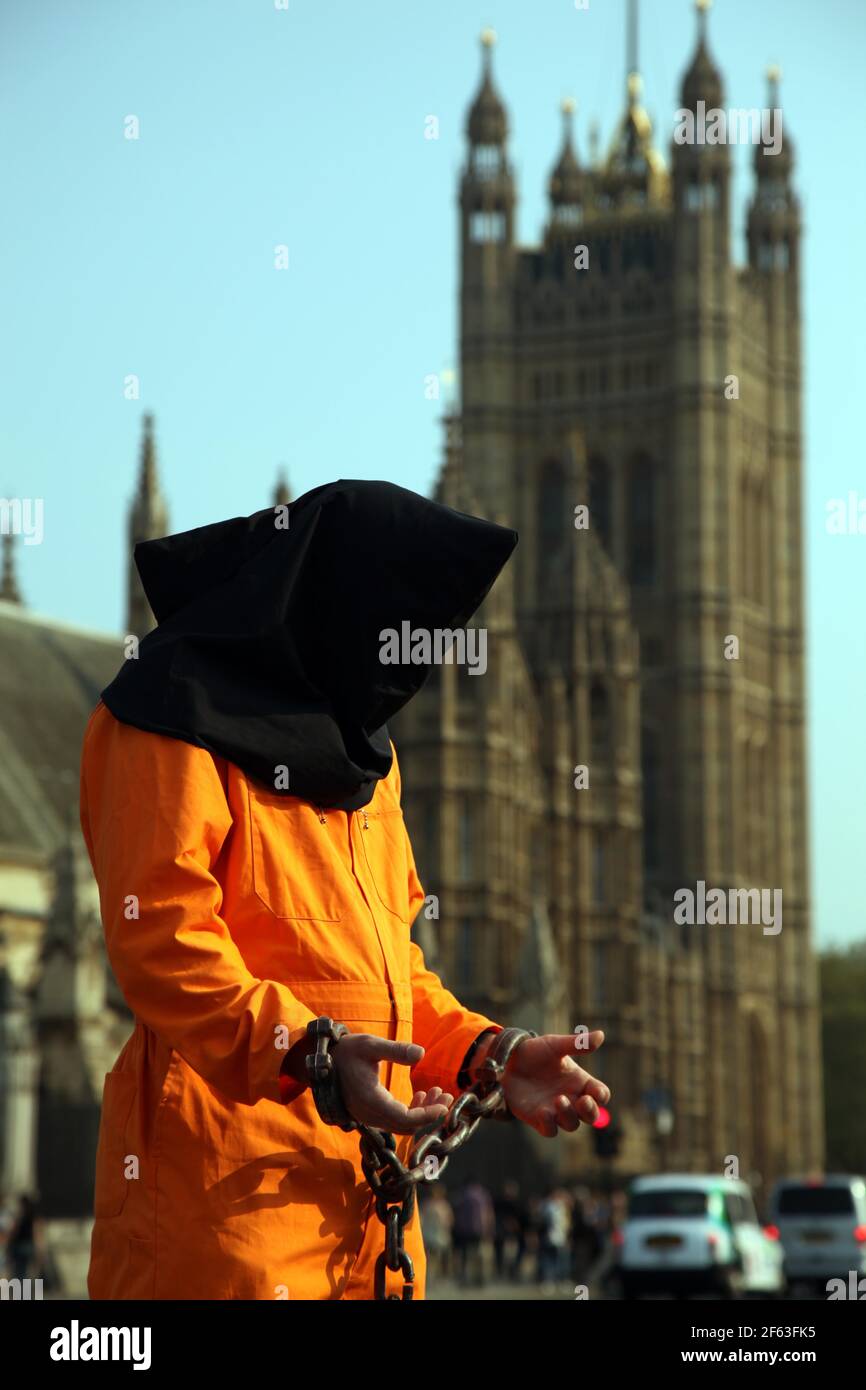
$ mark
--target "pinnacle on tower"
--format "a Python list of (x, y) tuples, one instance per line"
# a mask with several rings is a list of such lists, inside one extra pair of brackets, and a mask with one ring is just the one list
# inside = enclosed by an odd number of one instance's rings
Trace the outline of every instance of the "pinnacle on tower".
[(492, 73), (492, 49), (496, 41), (496, 33), (491, 29), (485, 29), (481, 35), (483, 69), (481, 86), (469, 111), (467, 123), (467, 134), (471, 145), (486, 147), (504, 146), (508, 133), (508, 126), (506, 109), (494, 85)]
[(5, 531), (2, 535), (2, 573), (0, 573), (0, 599), (21, 605), (23, 601), (15, 570), (13, 545), (14, 541), (14, 533)]
[(469, 145), (467, 161), (462, 174), (460, 202), (462, 218), (464, 257), (464, 270), (471, 278), (473, 271), (467, 267), (467, 258), (472, 252), (481, 250), (486, 269), (485, 273), (490, 273), (489, 257), (485, 253), (490, 249), (495, 256), (501, 249), (507, 255), (513, 239), (514, 180), (507, 156), (508, 122), (506, 109), (494, 85), (492, 73), (492, 48), (495, 41), (495, 32), (488, 29), (481, 34), (482, 54), (482, 81), (467, 114), (466, 131)]
[(273, 496), (273, 506), (288, 505), (292, 502), (292, 495), (286, 474), (284, 470), (280, 470)]
[(574, 147), (573, 134), (573, 118), (576, 104), (572, 98), (566, 98), (560, 103), (563, 120), (563, 141), (560, 155), (549, 180), (549, 192), (556, 219), (574, 222), (580, 219), (583, 194), (583, 178)]
[[(774, 183), (780, 183), (788, 179), (793, 169), (794, 157), (794, 146), (784, 126), (780, 95), (781, 67), (772, 63), (766, 70), (767, 88), (767, 111), (770, 115), (770, 131), (774, 133), (772, 139), (766, 139), (767, 132), (762, 131), (762, 139), (754, 148), (754, 166), (759, 179), (766, 179)], [(773, 148), (773, 138), (779, 143)], [(764, 153), (772, 148), (773, 152)]]
[(133, 557), (133, 549), (138, 542), (164, 536), (168, 530), (168, 510), (159, 486), (154, 431), (154, 418), (150, 412), (144, 415), (137, 491), (130, 510), (128, 531), (129, 549), (127, 616), (127, 633), (143, 636), (155, 626), (155, 619), (145, 596)]
[(605, 165), (605, 190), (614, 203), (643, 205), (664, 201), (666, 197), (666, 173), (663, 159), (653, 144), (652, 123), (641, 103), (642, 82), (638, 62), (638, 0), (629, 0), (627, 35), (626, 74), (627, 107), (615, 133)]
[(681, 106), (694, 111), (699, 100), (704, 101), (707, 109), (722, 107), (724, 99), (724, 94), (721, 74), (710, 54), (707, 39), (707, 16), (712, 0), (696, 0), (695, 6), (698, 20), (698, 32), (697, 45), (691, 63), (684, 76), (681, 88)]

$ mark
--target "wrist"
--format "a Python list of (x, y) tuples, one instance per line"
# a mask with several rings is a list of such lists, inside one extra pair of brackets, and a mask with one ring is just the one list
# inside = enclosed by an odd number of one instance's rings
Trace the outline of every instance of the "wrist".
[(304, 1088), (308, 1087), (309, 1081), (306, 1065), (306, 1058), (310, 1051), (314, 1049), (306, 1035), (301, 1038), (287, 1051), (281, 1067), (281, 1074), (287, 1076)]
[(497, 1028), (490, 1028), (483, 1031), (474, 1041), (468, 1050), (457, 1077), (458, 1089), (463, 1090), (474, 1084), (477, 1078), (478, 1070), (485, 1058), (493, 1041), (501, 1029)]
[(307, 1034), (312, 1047), (304, 1059), (307, 1078), (319, 1116), (325, 1123), (338, 1126), (346, 1132), (360, 1128), (345, 1105), (335, 1063), (335, 1053), (342, 1038), (349, 1034), (350, 1030), (346, 1025), (323, 1015), (307, 1024)]

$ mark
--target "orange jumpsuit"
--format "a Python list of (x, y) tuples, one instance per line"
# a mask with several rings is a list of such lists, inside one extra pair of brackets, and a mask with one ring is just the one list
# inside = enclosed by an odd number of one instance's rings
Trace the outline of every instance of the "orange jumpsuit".
[[(401, 1102), (434, 1084), (457, 1094), (457, 1071), (477, 1034), (500, 1025), (463, 1007), (426, 966), (409, 927), (424, 900), (401, 810), (398, 759), (363, 811), (322, 810), (249, 781), (237, 766), (196, 746), (120, 722), (101, 701), (91, 715), (84, 738), (81, 778), (81, 824), (98, 885), (109, 960), (136, 1020), (134, 1031), (105, 1081), (97, 1163), (89, 1291), (95, 1299), (371, 1299), (374, 1266), (385, 1236), (360, 1166), (358, 1136), (320, 1121), (310, 1091), (294, 1086), (295, 1100), (281, 1101), (279, 1066), (312, 1017), (326, 1013), (357, 1031), (422, 1044), (426, 1054), (413, 1069), (386, 1064), (383, 1081)], [(417, 1209), (404, 1237), (416, 1271), (416, 1298), (424, 1295), (425, 1262)], [(388, 1271), (388, 1292), (400, 1292), (402, 1277)], [(398, 1153), (406, 1160), (412, 1136), (399, 1136)]]

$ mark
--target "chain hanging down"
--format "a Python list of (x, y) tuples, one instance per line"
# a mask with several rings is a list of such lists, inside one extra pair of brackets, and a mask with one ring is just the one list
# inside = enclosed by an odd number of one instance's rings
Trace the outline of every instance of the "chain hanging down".
[[(374, 1196), (376, 1215), (385, 1227), (385, 1247), (376, 1262), (374, 1284), (375, 1300), (411, 1301), (414, 1290), (414, 1267), (403, 1241), (404, 1230), (414, 1215), (418, 1184), (439, 1179), (452, 1154), (469, 1139), (482, 1119), (512, 1120), (504, 1097), (502, 1078), (511, 1055), (525, 1038), (538, 1036), (534, 1031), (508, 1027), (495, 1036), (478, 1070), (474, 1083), (454, 1102), (442, 1120), (420, 1131), (410, 1151), (408, 1167), (397, 1156), (395, 1135), (356, 1121), (349, 1115), (341, 1098), (329, 1044), (336, 1043), (349, 1031), (346, 1026), (324, 1017), (311, 1021), (307, 1030), (317, 1041), (316, 1052), (307, 1057), (307, 1068), (319, 1113), (326, 1122), (359, 1132), (362, 1169)], [(402, 1273), (404, 1282), (402, 1295), (386, 1293), (386, 1270)]]

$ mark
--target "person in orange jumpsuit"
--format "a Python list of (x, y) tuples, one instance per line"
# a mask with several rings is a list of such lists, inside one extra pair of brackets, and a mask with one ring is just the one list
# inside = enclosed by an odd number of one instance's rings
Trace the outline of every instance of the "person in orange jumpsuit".
[[(457, 629), (474, 614), (517, 541), (515, 533), (385, 483), (340, 482), (315, 489), (294, 503), (136, 546), (135, 558), (157, 624), (103, 692), (84, 732), (80, 821), (98, 886), (109, 960), (136, 1024), (105, 1083), (96, 1168), (89, 1292), (93, 1299), (370, 1299), (384, 1231), (360, 1164), (358, 1135), (322, 1121), (307, 1082), (308, 1022), (324, 1014), (349, 1027), (333, 1053), (342, 1100), (353, 1119), (399, 1135), (396, 1152), (406, 1163), (415, 1130), (440, 1118), (472, 1078), (500, 1024), (463, 1006), (426, 965), (409, 929), (424, 900), (401, 810), (399, 763), (386, 724), (430, 674), (424, 663), (385, 664), (381, 657), (384, 630)], [(574, 1035), (527, 1038), (513, 1052), (503, 1083), (511, 1114), (549, 1137), (595, 1119), (610, 1092), (577, 1064)], [(425, 1262), (417, 1207), (403, 1238), (415, 1265), (415, 1297), (424, 1297)], [(389, 1272), (387, 1289), (400, 1292), (403, 1277)]]

